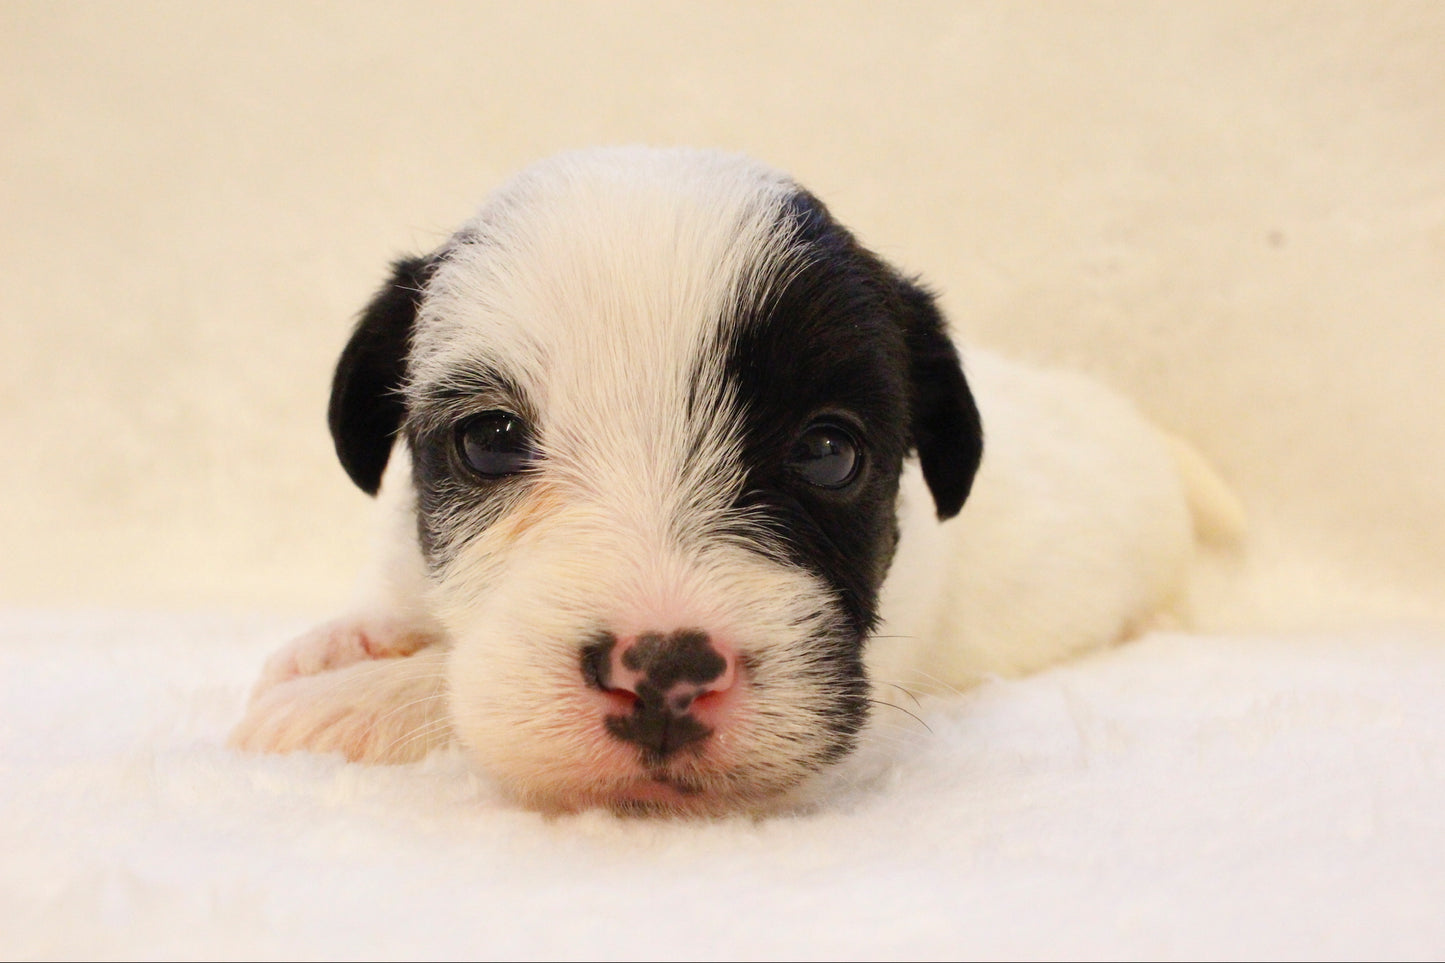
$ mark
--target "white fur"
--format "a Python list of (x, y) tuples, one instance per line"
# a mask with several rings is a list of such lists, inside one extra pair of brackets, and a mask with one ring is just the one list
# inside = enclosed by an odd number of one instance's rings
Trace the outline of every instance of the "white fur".
[(965, 364), (986, 431), (986, 454), (968, 502), (955, 520), (940, 526), (918, 470), (906, 472), (901, 506), (902, 544), (885, 587), (885, 623), (869, 654), (875, 680), (891, 679), (916, 689), (963, 688), (991, 675), (1014, 675), (1044, 667), (1075, 654), (1123, 641), (1160, 622), (1187, 621), (1188, 576), (1195, 549), (1186, 492), (1168, 440), (1119, 396), (1076, 374), (1025, 367), (977, 349), (965, 353)]
[[(568, 155), (522, 174), (460, 232), (489, 242), (461, 246), (432, 279), (413, 342), (408, 399), (421, 406), (479, 365), (501, 370), (521, 390), (542, 428), (538, 481), (515, 491), (498, 521), (477, 533), (455, 518), (459, 547), (429, 577), (417, 543), (409, 458), (399, 443), (379, 496), (386, 545), (355, 611), (293, 643), (270, 662), (232, 742), (255, 750), (338, 749), (355, 759), (408, 760), (453, 736), (518, 796), (545, 809), (655, 802), (696, 812), (749, 808), (781, 795), (818, 767), (811, 729), (829, 694), (817, 684), (811, 641), (836, 628), (835, 601), (823, 583), (726, 515), (743, 467), (721, 365), (729, 303), (758, 295), (756, 279), (786, 273), (794, 250), (776, 226), (788, 179), (750, 161), (716, 154), (611, 151)], [(1194, 539), (1185, 482), (1170, 442), (1119, 398), (1081, 377), (1033, 371), (974, 350), (964, 355), (987, 435), (986, 457), (962, 514), (941, 526), (916, 466), (906, 470), (900, 502), (901, 546), (883, 591), (883, 625), (867, 651), (873, 685), (962, 688), (989, 674), (1027, 671), (1137, 633), (1162, 618), (1183, 618)], [(624, 633), (698, 626), (726, 643), (746, 644), (750, 663), (727, 720), (703, 754), (671, 761), (663, 774), (639, 772), (636, 753), (601, 730), (596, 698), (579, 680), (578, 641), (599, 626)], [(479, 391), (472, 410), (523, 403)], [(688, 376), (697, 357), (719, 376), (697, 385)], [(1196, 488), (1212, 479), (1202, 462), (1188, 466)]]

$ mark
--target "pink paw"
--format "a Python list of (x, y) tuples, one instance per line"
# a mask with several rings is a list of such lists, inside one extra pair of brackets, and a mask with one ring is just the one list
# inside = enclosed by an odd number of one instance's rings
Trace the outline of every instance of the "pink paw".
[(356, 663), (327, 672), (296, 676), (258, 692), (227, 741), (234, 748), (255, 753), (341, 752), (348, 760), (381, 763), (411, 762), (451, 740), (444, 681), (445, 650), (435, 649), (410, 659), (388, 659)]
[(276, 685), (299, 677), (315, 675), (362, 662), (409, 656), (438, 641), (438, 636), (404, 620), (383, 618), (364, 618), (352, 616), (340, 618), (319, 626), (286, 644), (268, 659), (251, 694), (253, 702)]

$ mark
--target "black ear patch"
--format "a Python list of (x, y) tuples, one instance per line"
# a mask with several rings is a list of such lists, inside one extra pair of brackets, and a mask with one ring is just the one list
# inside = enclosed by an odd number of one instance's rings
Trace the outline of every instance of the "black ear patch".
[(406, 378), (406, 366), (411, 336), (423, 290), (436, 264), (434, 257), (401, 259), (394, 264), (392, 276), (363, 312), (339, 360), (333, 380), (327, 419), (340, 462), (355, 484), (370, 495), (377, 494), (393, 442), (406, 414), (401, 390)]
[(941, 521), (956, 516), (967, 498), (983, 454), (983, 432), (979, 412), (964, 375), (956, 349), (948, 337), (933, 296), (923, 288), (900, 278), (897, 283), (898, 309), (906, 335), (911, 383), (910, 416), (912, 438)]
[(908, 406), (910, 435), (941, 521), (957, 515), (966, 500), (982, 458), (983, 434), (979, 412), (933, 295), (918, 284), (905, 279), (834, 220), (823, 203), (808, 192), (799, 188), (791, 200), (789, 212), (799, 238), (812, 245), (825, 259), (839, 257), (861, 261), (877, 285), (904, 334), (908, 373)]

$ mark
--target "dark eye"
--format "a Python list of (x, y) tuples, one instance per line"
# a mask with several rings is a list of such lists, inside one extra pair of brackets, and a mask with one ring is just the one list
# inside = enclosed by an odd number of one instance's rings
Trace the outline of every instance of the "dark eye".
[(819, 422), (810, 426), (795, 443), (788, 457), (788, 467), (805, 481), (819, 487), (833, 489), (845, 487), (857, 474), (861, 459), (858, 443), (850, 433), (832, 423)]
[(480, 475), (494, 477), (516, 474), (529, 468), (536, 457), (529, 429), (524, 421), (516, 416), (502, 411), (489, 411), (466, 420), (457, 428), (457, 449), (467, 466)]

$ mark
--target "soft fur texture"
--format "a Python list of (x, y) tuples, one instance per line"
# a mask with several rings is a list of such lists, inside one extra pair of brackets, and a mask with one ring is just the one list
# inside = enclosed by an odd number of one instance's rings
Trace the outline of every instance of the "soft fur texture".
[[(805, 792), (812, 776), (852, 749), (873, 705), (894, 705), (903, 691), (963, 688), (988, 675), (1025, 672), (1185, 616), (1196, 539), (1235, 537), (1239, 508), (1199, 457), (1150, 426), (1124, 401), (1080, 377), (1026, 369), (974, 350), (961, 366), (930, 295), (860, 246), (817, 200), (781, 174), (739, 156), (676, 150), (617, 149), (567, 154), (524, 171), (432, 256), (402, 261), (366, 312), (337, 369), (330, 418), (341, 462), (358, 485), (379, 494), (386, 533), (354, 611), (294, 642), (270, 661), (232, 742), (254, 750), (339, 749), (355, 760), (405, 761), (454, 738), (512, 793), (537, 808), (716, 812), (772, 806)], [(468, 463), (474, 425), (499, 416), (524, 440), (505, 450), (520, 468), (483, 475)], [(645, 688), (701, 661), (718, 663), (673, 707)], [(627, 658), (660, 646), (665, 658), (626, 676)], [(819, 464), (852, 466), (842, 479), (809, 475)]]

